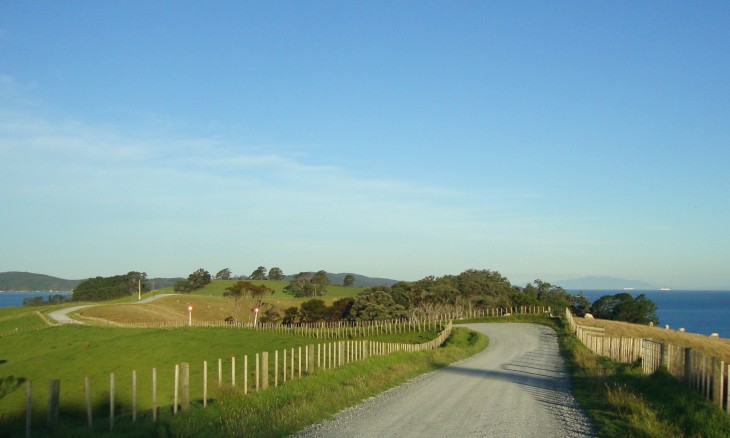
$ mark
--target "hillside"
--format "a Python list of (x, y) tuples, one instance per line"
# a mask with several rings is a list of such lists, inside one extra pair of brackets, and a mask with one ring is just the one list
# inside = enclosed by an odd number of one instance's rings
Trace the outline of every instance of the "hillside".
[(0, 273), (0, 290), (5, 291), (69, 291), (76, 287), (82, 280), (68, 280), (41, 274), (11, 271)]
[[(397, 280), (382, 278), (375, 278), (357, 274), (352, 274), (355, 280), (353, 287), (370, 287), (384, 285), (391, 286), (399, 281)], [(342, 285), (345, 276), (349, 274), (345, 273), (341, 273), (335, 274), (331, 273), (327, 273), (327, 277), (329, 278), (332, 285)]]

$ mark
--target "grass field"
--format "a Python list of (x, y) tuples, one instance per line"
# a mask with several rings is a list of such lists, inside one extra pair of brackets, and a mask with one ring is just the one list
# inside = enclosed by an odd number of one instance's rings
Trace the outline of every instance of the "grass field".
[[(188, 304), (193, 306), (193, 319), (205, 321), (223, 321), (227, 316), (232, 316), (238, 320), (247, 321), (253, 316), (249, 310), (255, 305), (252, 299), (245, 300), (235, 309), (231, 299), (223, 296), (225, 289), (239, 280), (216, 280), (193, 294), (175, 294), (175, 296), (161, 298), (150, 303), (140, 305), (134, 304), (136, 297), (100, 303), (103, 305), (85, 309), (79, 312), (82, 316), (109, 320), (115, 322), (153, 322), (186, 320), (188, 316)], [(310, 298), (296, 298), (282, 290), (289, 282), (281, 281), (251, 281), (257, 285), (264, 284), (276, 292), (264, 298), (266, 305), (272, 305), (281, 315), (286, 308), (299, 305)], [(321, 299), (328, 305), (339, 298), (355, 296), (364, 289), (338, 286), (328, 286), (326, 295), (315, 298)], [(155, 294), (171, 293), (171, 290), (159, 290)], [(146, 293), (144, 297), (152, 296), (152, 293)]]
[[(219, 358), (223, 359), (224, 381), (231, 384), (231, 356), (236, 356), (238, 381), (242, 381), (242, 357), (249, 354), (249, 373), (253, 374), (254, 354), (265, 351), (272, 352), (322, 342), (312, 339), (274, 333), (226, 328), (185, 328), (170, 330), (103, 328), (71, 325), (64, 325), (3, 336), (0, 351), (0, 372), (3, 382), (0, 398), (0, 422), (16, 418), (24, 410), (24, 381), (33, 381), (38, 395), (33, 398), (33, 409), (41, 423), (46, 403), (46, 386), (49, 379), (61, 379), (62, 409), (76, 411), (84, 403), (83, 381), (88, 375), (93, 387), (93, 403), (100, 408), (108, 401), (109, 374), (113, 372), (116, 376), (117, 398), (122, 407), (121, 412), (130, 410), (132, 369), (138, 371), (139, 410), (151, 407), (151, 369), (157, 367), (158, 405), (170, 405), (172, 401), (175, 364), (185, 362), (191, 363), (191, 393), (202, 395), (202, 363), (208, 361), (210, 381), (217, 381), (217, 363)], [(435, 338), (436, 332), (416, 332), (397, 335), (370, 337), (378, 341), (419, 343)], [(101, 307), (112, 309), (128, 305), (113, 305)], [(19, 312), (16, 321), (25, 318), (25, 314)], [(147, 305), (132, 306), (141, 309)], [(199, 297), (202, 301), (212, 298)]]
[[(289, 382), (285, 385), (262, 392), (243, 395), (241, 390), (213, 389), (215, 401), (205, 410), (196, 402), (189, 414), (172, 416), (169, 410), (163, 410), (157, 423), (151, 423), (149, 415), (142, 415), (139, 422), (132, 424), (127, 416), (120, 416), (113, 436), (232, 436), (265, 437), (286, 436), (309, 424), (320, 421), (349, 406), (418, 375), (441, 367), (486, 348), (487, 342), (483, 336), (461, 329), (455, 329), (445, 348), (441, 348), (417, 353), (398, 353), (386, 356), (377, 356), (339, 368), (324, 370), (308, 377)], [(82, 409), (76, 412), (77, 421), (63, 421), (58, 436), (92, 436), (84, 424)], [(95, 432), (108, 430), (108, 422), (102, 418), (95, 420)], [(196, 337), (195, 332), (205, 332), (205, 329), (170, 331), (176, 334), (183, 334), (187, 337)], [(22, 428), (16, 423), (13, 429), (7, 428), (2, 431), (22, 435)], [(120, 329), (108, 329), (109, 335), (128, 331)], [(221, 332), (209, 331), (213, 338), (220, 338)], [(202, 339), (209, 341), (211, 336), (201, 334)], [(98, 410), (103, 410), (103, 401), (99, 401)], [(70, 331), (67, 336), (79, 335)], [(411, 341), (418, 342), (411, 333)], [(43, 418), (37, 419), (42, 424)], [(92, 350), (91, 345), (86, 351)]]

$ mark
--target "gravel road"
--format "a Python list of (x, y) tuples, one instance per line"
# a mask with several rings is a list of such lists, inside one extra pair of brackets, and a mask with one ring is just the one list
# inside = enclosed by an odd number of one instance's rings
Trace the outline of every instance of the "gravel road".
[(490, 337), (490, 344), (486, 351), (435, 372), (420, 377), (342, 412), (333, 419), (303, 430), (296, 437), (414, 437), (577, 437), (594, 436), (589, 421), (579, 408), (570, 391), (566, 369), (558, 348), (557, 336), (553, 330), (542, 325), (496, 323), (492, 324), (470, 324), (465, 326)]
[[(73, 319), (69, 317), (69, 314), (85, 308), (101, 305), (103, 304), (91, 304), (87, 305), (83, 305), (65, 308), (48, 313), (49, 318), (60, 324), (83, 324), (82, 322)], [(175, 294), (158, 294), (144, 299), (140, 301), (133, 302), (128, 304), (144, 304), (166, 296), (170, 296)]]

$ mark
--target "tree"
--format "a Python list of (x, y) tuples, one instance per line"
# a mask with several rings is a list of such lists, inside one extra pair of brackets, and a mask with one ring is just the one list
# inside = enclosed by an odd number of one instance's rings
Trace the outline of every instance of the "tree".
[(264, 303), (264, 297), (275, 292), (274, 290), (264, 285), (255, 285), (247, 281), (238, 281), (225, 289), (224, 296), (232, 298), (233, 313), (239, 313), (247, 298), (251, 298), (251, 303), (250, 303), (252, 311), (257, 308), (261, 309)]
[(285, 292), (291, 294), (296, 297), (313, 297), (323, 295), (326, 289), (326, 285), (329, 284), (329, 280), (324, 272), (325, 271), (319, 271), (316, 275), (309, 272), (301, 272), (295, 275), (292, 281), (284, 289)]
[(229, 268), (225, 268), (221, 270), (215, 275), (215, 279), (220, 280), (230, 280), (232, 274)]
[(323, 321), (327, 318), (328, 310), (323, 300), (319, 299), (312, 299), (301, 303), (300, 316), (301, 322), (307, 323)]
[(249, 277), (250, 280), (266, 280), (267, 276), (267, 269), (263, 266), (259, 266), (256, 270), (255, 269)]
[(335, 321), (344, 320), (349, 318), (351, 310), (354, 304), (355, 300), (350, 297), (347, 297), (334, 301), (329, 309), (328, 316), (327, 320)]
[(311, 279), (311, 283), (313, 284), (314, 288), (314, 296), (320, 296), (325, 294), (326, 288), (330, 283), (330, 281), (325, 271), (321, 270), (315, 273)]
[(355, 281), (355, 277), (351, 274), (346, 274), (343, 280), (343, 286), (346, 287), (352, 287)]
[(196, 290), (201, 288), (205, 286), (211, 282), (211, 277), (210, 273), (202, 268), (200, 268), (188, 276), (188, 281), (190, 284), (192, 290)]
[(606, 295), (601, 297), (592, 304), (591, 309), (591, 313), (597, 318), (621, 321), (644, 324), (651, 322), (658, 324), (658, 320), (656, 316), (657, 305), (641, 293), (635, 300), (629, 293), (620, 293), (613, 295)]
[(300, 319), (300, 315), (299, 308), (295, 306), (285, 309), (282, 324), (289, 325), (293, 324), (298, 323)]
[(269, 271), (268, 276), (269, 280), (278, 281), (280, 281), (284, 279), (284, 275), (282, 270), (278, 267), (272, 267)]
[(141, 288), (141, 291), (148, 291), (149, 289), (147, 285), (147, 275), (145, 272), (141, 272), (131, 271), (127, 275), (129, 286), (130, 293), (137, 293)]
[(173, 291), (176, 293), (182, 293), (187, 294), (191, 292), (192, 290), (191, 284), (186, 280), (182, 280), (177, 282), (176, 282), (173, 287)]
[(400, 305), (395, 303), (391, 295), (381, 290), (377, 290), (370, 293), (361, 293), (355, 298), (350, 311), (350, 319), (358, 321), (367, 321), (389, 319), (404, 318), (406, 315), (405, 309)]
[[(73, 296), (73, 301), (100, 301), (124, 297), (131, 295), (130, 286), (131, 283), (129, 275), (118, 275), (110, 277), (102, 277), (100, 276), (83, 281), (74, 289)], [(134, 291), (136, 292), (136, 282)]]

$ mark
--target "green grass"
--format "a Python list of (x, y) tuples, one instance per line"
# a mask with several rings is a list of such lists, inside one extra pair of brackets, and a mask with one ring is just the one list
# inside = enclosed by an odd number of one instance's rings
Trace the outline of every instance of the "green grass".
[[(486, 348), (488, 342), (484, 336), (462, 329), (455, 329), (445, 347), (420, 353), (398, 353), (387, 356), (372, 357), (366, 360), (349, 364), (337, 369), (321, 370), (314, 375), (288, 382), (282, 386), (257, 393), (243, 395), (240, 390), (223, 389), (215, 394), (215, 401), (204, 410), (200, 403), (194, 403), (189, 413), (173, 416), (167, 411), (163, 412), (157, 423), (152, 423), (147, 415), (132, 424), (127, 417), (119, 418), (113, 436), (211, 436), (281, 437), (289, 435), (310, 424), (324, 420), (341, 410), (423, 373), (431, 371), (471, 355)], [(90, 435), (83, 424), (83, 420), (62, 422), (59, 435), (84, 436)], [(108, 423), (98, 419), (95, 423), (96, 432), (108, 429)]]
[[(191, 363), (191, 393), (202, 394), (202, 363), (208, 361), (208, 381), (217, 383), (217, 364), (219, 358), (223, 359), (223, 383), (231, 384), (231, 356), (236, 356), (237, 385), (242, 385), (243, 355), (249, 355), (249, 374), (253, 374), (255, 353), (270, 351), (273, 367), (273, 352), (305, 345), (332, 342), (268, 332), (224, 328), (216, 329), (193, 329), (185, 328), (170, 330), (104, 328), (68, 325), (14, 334), (3, 338), (0, 347), (0, 384), (0, 423), (17, 421), (24, 409), (24, 381), (32, 380), (34, 388), (33, 410), (41, 423), (46, 407), (46, 390), (48, 379), (61, 379), (62, 409), (74, 411), (84, 404), (83, 380), (87, 375), (91, 381), (94, 403), (98, 412), (108, 401), (109, 375), (115, 373), (117, 401), (122, 405), (122, 414), (131, 410), (131, 370), (137, 370), (139, 410), (151, 407), (151, 369), (157, 367), (158, 389), (158, 405), (170, 405), (172, 401), (175, 364), (185, 362)], [(436, 332), (413, 332), (401, 334), (385, 335), (368, 338), (375, 341), (419, 343), (434, 339)]]
[(650, 376), (644, 375), (639, 364), (618, 364), (604, 357), (600, 357), (592, 353), (560, 325), (559, 330), (561, 347), (571, 376), (573, 393), (590, 417), (599, 436), (608, 437), (628, 436), (633, 437), (730, 437), (730, 416), (698, 395), (683, 386), (663, 369)]
[[(267, 297), (267, 301), (292, 301), (301, 302), (311, 299), (311, 297), (303, 298), (296, 298), (284, 291), (284, 288), (290, 283), (286, 281), (253, 280), (250, 282), (256, 285), (265, 285), (276, 292), (271, 296)], [(365, 289), (361, 287), (346, 287), (334, 285), (328, 285), (324, 296), (314, 298), (322, 299), (328, 302), (345, 297), (354, 297)], [(213, 296), (223, 296), (226, 288), (241, 280), (216, 280), (197, 291), (192, 293), (196, 295)]]
[(18, 308), (23, 310), (23, 312), (18, 312), (8, 313), (4, 312), (4, 316), (0, 316), (0, 338), (28, 331), (38, 330), (47, 327), (47, 325), (43, 318), (39, 314), (40, 310), (27, 308)]

